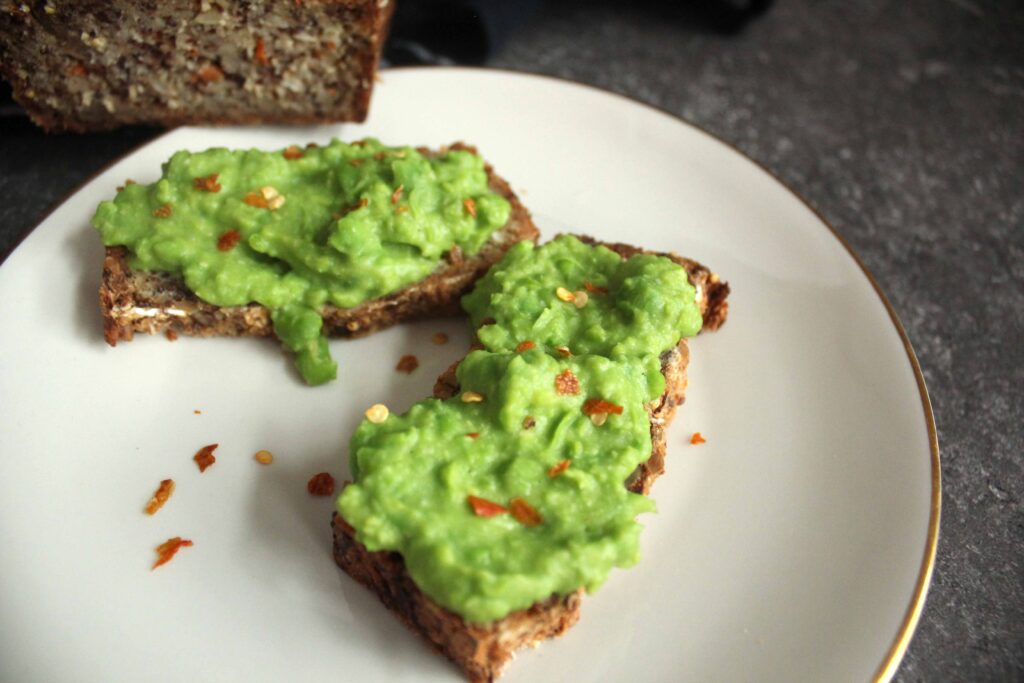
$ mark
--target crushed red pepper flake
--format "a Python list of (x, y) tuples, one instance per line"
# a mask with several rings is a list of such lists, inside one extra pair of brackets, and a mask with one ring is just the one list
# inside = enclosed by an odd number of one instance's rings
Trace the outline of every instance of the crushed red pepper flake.
[(79, 77), (83, 77), (88, 75), (88, 71), (86, 67), (81, 62), (77, 62), (71, 66), (66, 70), (69, 76)]
[(585, 290), (591, 293), (596, 294), (608, 294), (608, 287), (599, 286), (594, 284), (588, 280), (584, 280), (583, 285)]
[(400, 184), (395, 190), (391, 196), (391, 202), (393, 205), (397, 205), (401, 197), (404, 190), (404, 185)]
[(216, 82), (222, 80), (224, 77), (224, 73), (218, 66), (211, 64), (207, 64), (196, 73), (197, 80), (207, 83)]
[(476, 202), (471, 198), (467, 198), (463, 200), (463, 205), (466, 211), (474, 220), (477, 216)]
[(203, 472), (210, 466), (216, 462), (216, 457), (212, 454), (219, 444), (210, 444), (199, 449), (194, 456), (194, 460), (197, 464), (201, 472)]
[(314, 496), (329, 496), (334, 493), (335, 481), (332, 475), (327, 472), (320, 472), (313, 476), (307, 484), (307, 491)]
[(364, 160), (360, 158), (353, 158), (355, 159), (350, 159), (348, 162), (351, 166), (356, 167), (362, 165)]
[(556, 392), (560, 395), (578, 395), (580, 391), (580, 385), (578, 379), (569, 368), (565, 368), (561, 373), (556, 376), (554, 381)]
[(497, 503), (472, 495), (467, 495), (467, 501), (476, 516), (481, 517), (490, 517), (508, 512), (508, 509)]
[(466, 433), (466, 437), (467, 437), (474, 440), (478, 438), (480, 436), (479, 432), (469, 432), (471, 433)]
[(169, 218), (172, 214), (172, 208), (170, 204), (165, 204), (155, 209), (152, 213), (153, 217), (164, 218)]
[(175, 490), (175, 482), (171, 479), (166, 479), (161, 481), (157, 489), (148, 502), (145, 508), (146, 514), (153, 515), (164, 505)]
[(258, 37), (256, 40), (253, 55), (254, 61), (262, 66), (266, 66), (269, 64), (269, 60), (267, 56), (263, 39)]
[(693, 445), (698, 445), (704, 443), (706, 443), (706, 439), (702, 435), (700, 432), (695, 432), (690, 439), (690, 443)]
[(564, 472), (570, 467), (571, 461), (567, 459), (565, 459), (553, 466), (546, 472), (549, 477), (554, 477), (559, 475)]
[(253, 191), (248, 193), (243, 197), (243, 201), (249, 205), (258, 208), (269, 208), (269, 204), (267, 198), (263, 196), (263, 193)]
[(153, 570), (170, 561), (182, 547), (190, 547), (194, 545), (193, 541), (176, 536), (169, 539), (156, 548), (158, 558), (151, 568)]
[(597, 414), (612, 414), (621, 415), (624, 407), (607, 401), (602, 399), (589, 399), (582, 405), (582, 412), (589, 416)]
[(523, 428), (527, 430), (532, 429), (536, 425), (536, 421), (533, 417), (528, 415), (524, 418), (523, 423)]
[(533, 341), (525, 340), (517, 345), (515, 350), (518, 354), (532, 349), (536, 347), (536, 345)]
[(410, 209), (407, 205), (403, 205), (402, 206), (398, 206), (395, 210), (396, 214), (400, 214), (405, 213), (410, 211)]
[(231, 250), (237, 245), (241, 238), (240, 232), (236, 229), (232, 229), (223, 233), (218, 237), (217, 244), (217, 248), (219, 251), (226, 252)]
[(178, 333), (172, 328), (168, 328), (165, 332), (165, 337), (170, 341), (176, 341), (178, 338)]
[(295, 160), (303, 158), (304, 153), (298, 145), (292, 145), (282, 150), (282, 156), (288, 160)]
[(443, 345), (449, 341), (449, 337), (446, 333), (438, 332), (433, 335), (432, 340), (435, 345)]
[(523, 498), (519, 497), (511, 499), (509, 506), (509, 511), (515, 519), (524, 525), (529, 527), (536, 526), (542, 523), (543, 519), (539, 512), (534, 508)]
[(403, 355), (400, 359), (396, 366), (397, 371), (409, 374), (418, 368), (419, 362), (415, 355)]
[(217, 173), (213, 173), (203, 177), (197, 177), (193, 179), (193, 185), (196, 190), (215, 193), (220, 191), (222, 187), (217, 181), (219, 174)]
[(555, 352), (556, 351), (564, 357), (569, 358), (573, 356), (573, 355), (569, 348), (565, 346), (559, 346), (555, 348)]

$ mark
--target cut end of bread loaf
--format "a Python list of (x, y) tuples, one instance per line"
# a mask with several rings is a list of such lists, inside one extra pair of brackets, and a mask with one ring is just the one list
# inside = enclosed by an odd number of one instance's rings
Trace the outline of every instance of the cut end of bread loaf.
[[(133, 271), (129, 265), (127, 251), (122, 247), (107, 247), (99, 295), (106, 341), (111, 345), (131, 340), (136, 332), (154, 334), (170, 330), (179, 334), (194, 336), (271, 336), (273, 331), (269, 310), (258, 304), (220, 308), (197, 299), (179, 277), (163, 273)], [(539, 233), (530, 216), (507, 182), (486, 165), (490, 189), (506, 198), (511, 206), (511, 214), (505, 226), (496, 232), (478, 253), (470, 257), (452, 254), (428, 277), (388, 295), (351, 308), (324, 307), (324, 334), (335, 337), (358, 337), (409, 320), (456, 315), (460, 312), (459, 299), (514, 244), (523, 240), (537, 240)], [(477, 153), (474, 147), (458, 143), (450, 147)]]
[(206, 0), (166, 0), (144, 3), (127, 0), (80, 0), (74, 3), (45, 0), (0, 1), (0, 67), (16, 98), (37, 124), (50, 131), (94, 131), (132, 124), (171, 126), (184, 124), (305, 123), (365, 120), (377, 66), (394, 3), (390, 0), (307, 0), (303, 2), (217, 3)]

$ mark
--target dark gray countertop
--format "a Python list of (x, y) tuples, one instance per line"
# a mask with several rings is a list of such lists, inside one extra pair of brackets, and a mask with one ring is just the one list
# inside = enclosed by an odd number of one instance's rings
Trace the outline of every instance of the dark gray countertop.
[[(1024, 680), (1024, 218), (1024, 4), (1010, 0), (863, 0), (854, 3), (782, 0), (738, 35), (724, 36), (710, 31), (693, 15), (661, 4), (579, 0), (546, 4), (492, 56), (486, 65), (554, 75), (602, 87), (647, 102), (690, 120), (744, 151), (801, 194), (848, 240), (878, 280), (904, 324), (920, 360), (933, 402), (942, 458), (943, 507), (939, 550), (933, 583), (919, 627), (896, 680)], [(111, 160), (158, 133), (139, 128), (84, 136), (45, 136), (23, 120), (6, 119), (0, 141), (0, 254), (6, 253), (55, 203)]]

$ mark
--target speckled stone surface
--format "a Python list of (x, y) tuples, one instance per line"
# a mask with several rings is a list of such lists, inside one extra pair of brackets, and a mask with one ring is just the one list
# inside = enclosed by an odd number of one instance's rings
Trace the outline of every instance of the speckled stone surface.
[[(942, 452), (943, 506), (939, 551), (932, 588), (917, 632), (896, 677), (900, 681), (1024, 681), (1024, 227), (1024, 4), (1010, 0), (862, 0), (854, 3), (782, 0), (738, 36), (718, 36), (667, 4), (578, 1), (547, 4), (493, 55), (487, 65), (566, 77), (628, 95), (684, 117), (745, 151), (807, 199), (851, 244), (876, 277), (908, 330), (930, 389)], [(0, 253), (4, 253), (57, 201), (109, 161), (156, 134), (143, 128), (90, 136), (44, 136), (27, 123), (7, 122), (0, 138)]]

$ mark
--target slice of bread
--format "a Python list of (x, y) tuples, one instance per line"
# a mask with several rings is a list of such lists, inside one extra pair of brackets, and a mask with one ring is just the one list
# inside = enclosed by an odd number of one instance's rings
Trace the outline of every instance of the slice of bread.
[(11, 84), (14, 96), (37, 124), (49, 131), (95, 131), (131, 124), (160, 125), (266, 123), (289, 124), (365, 120), (377, 67), (394, 4), (393, 0), (311, 0), (280, 2), (212, 2), (208, 0), (162, 0), (156, 3), (133, 0), (22, 0), (0, 4), (0, 71)]
[[(371, 552), (355, 538), (355, 530), (336, 512), (332, 521), (335, 561), (345, 571), (368, 588), (411, 629), (421, 635), (438, 652), (457, 664), (472, 683), (492, 682), (498, 677), (519, 648), (535, 646), (545, 639), (560, 635), (578, 620), (583, 588), (564, 596), (554, 595), (525, 609), (515, 611), (489, 624), (468, 623), (461, 616), (442, 607), (422, 592), (410, 577), (399, 552)], [(646, 495), (657, 477), (664, 473), (665, 431), (684, 397), (687, 381), (686, 371), (689, 358), (687, 342), (684, 338), (678, 345), (661, 355), (662, 373), (666, 380), (664, 393), (648, 406), (652, 450), (648, 460), (640, 464), (624, 483), (632, 491)], [(703, 265), (673, 254), (663, 254), (685, 267), (696, 290), (706, 332), (723, 325), (727, 316), (729, 287)], [(455, 375), (456, 363), (440, 376), (434, 388), (435, 398), (450, 398), (460, 391)], [(579, 237), (590, 244), (603, 244), (626, 258), (637, 253), (652, 253), (628, 245), (603, 243), (589, 238)]]
[[(271, 336), (273, 330), (269, 310), (258, 304), (228, 307), (219, 307), (202, 301), (189, 291), (180, 277), (163, 273), (133, 271), (128, 264), (128, 251), (122, 247), (107, 247), (99, 293), (106, 341), (111, 345), (131, 340), (137, 331), (153, 334), (165, 331), (195, 336)], [(514, 244), (522, 240), (536, 240), (539, 234), (529, 214), (509, 185), (486, 164), (490, 189), (506, 198), (511, 204), (510, 220), (497, 231), (477, 254), (464, 258), (455, 248), (430, 276), (386, 296), (371, 300), (352, 308), (324, 307), (324, 332), (329, 336), (353, 337), (367, 334), (407, 320), (458, 314), (460, 297)], [(449, 148), (476, 152), (476, 148), (457, 142)]]

